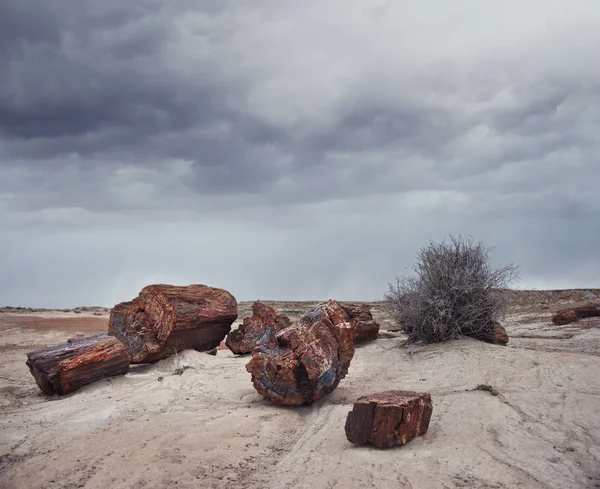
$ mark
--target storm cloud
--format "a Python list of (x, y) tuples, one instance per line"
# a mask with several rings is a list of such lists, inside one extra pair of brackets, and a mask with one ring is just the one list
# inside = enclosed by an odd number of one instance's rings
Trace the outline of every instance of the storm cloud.
[(85, 304), (110, 305), (132, 297), (150, 282), (201, 283), (224, 287), (241, 299), (379, 299), (394, 276), (404, 273), (421, 246), (452, 234), (470, 235), (495, 248), (491, 256), (497, 266), (512, 262), (520, 266), (520, 286), (546, 288), (597, 287), (600, 274), (600, 66), (596, 61), (600, 45), (600, 6), (594, 1), (542, 0), (483, 3), (475, 0), (406, 2), (256, 0), (249, 2), (172, 0), (94, 1), (88, 0), (2, 0), (0, 8), (0, 304), (62, 307)]

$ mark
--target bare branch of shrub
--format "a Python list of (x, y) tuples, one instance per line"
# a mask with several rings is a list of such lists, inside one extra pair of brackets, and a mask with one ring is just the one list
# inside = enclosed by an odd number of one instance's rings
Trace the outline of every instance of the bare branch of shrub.
[(511, 264), (499, 269), (493, 269), (488, 262), (490, 250), (468, 238), (450, 236), (450, 242), (432, 243), (420, 250), (412, 274), (397, 278), (395, 284), (390, 284), (384, 300), (387, 312), (400, 329), (409, 335), (409, 341), (439, 342), (465, 335), (487, 341), (493, 339), (495, 323), (505, 317), (508, 295), (502, 291), (518, 276), (517, 267)]

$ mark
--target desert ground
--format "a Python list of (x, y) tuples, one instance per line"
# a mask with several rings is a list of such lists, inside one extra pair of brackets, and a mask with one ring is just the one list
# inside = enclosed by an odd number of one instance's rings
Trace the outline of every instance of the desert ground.
[[(65, 311), (0, 308), (0, 487), (4, 489), (29, 488), (250, 488), (451, 488), (600, 488), (600, 318), (590, 318), (565, 326), (554, 326), (550, 320), (554, 311), (600, 296), (600, 290), (590, 291), (514, 291), (510, 314), (503, 323), (511, 337), (507, 346), (498, 346), (466, 338), (439, 344), (402, 346), (406, 336), (395, 331), (378, 303), (372, 303), (373, 313), (382, 326), (378, 340), (358, 347), (347, 376), (333, 393), (311, 407), (280, 408), (258, 396), (245, 369), (248, 357), (237, 357), (223, 348), (216, 357), (190, 350), (151, 365), (133, 367), (126, 376), (102, 380), (61, 398), (42, 395), (25, 365), (26, 352), (64, 341), (78, 333), (90, 334), (107, 330), (108, 309), (84, 308)], [(353, 446), (345, 437), (344, 423), (353, 403), (359, 396), (392, 389), (427, 391), (432, 395), (433, 413), (428, 433), (403, 447), (387, 450)], [(270, 303), (293, 318), (308, 310), (313, 303)], [(240, 303), (239, 321), (250, 314), (250, 303)], [(491, 385), (498, 395), (474, 389), (479, 384)]]

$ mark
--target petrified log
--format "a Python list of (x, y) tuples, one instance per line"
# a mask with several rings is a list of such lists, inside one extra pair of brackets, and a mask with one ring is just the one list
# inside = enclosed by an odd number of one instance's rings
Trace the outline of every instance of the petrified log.
[(183, 287), (160, 284), (145, 287), (136, 299), (116, 305), (111, 312), (108, 332), (121, 340), (127, 349), (131, 363), (146, 363), (153, 362), (185, 349), (194, 349), (200, 351), (212, 350), (218, 346), (230, 330), (231, 325), (237, 317), (237, 301), (230, 293), (224, 290), (203, 285), (192, 285)]
[(555, 325), (564, 325), (586, 318), (600, 316), (600, 303), (596, 304), (590, 304), (579, 307), (561, 310), (556, 313), (552, 320)]
[(348, 315), (351, 326), (355, 333), (354, 342), (356, 344), (377, 339), (380, 327), (378, 323), (374, 321), (371, 311), (367, 306), (361, 305), (353, 305), (340, 305)]
[(390, 448), (397, 445), (404, 445), (416, 437), (423, 435), (427, 432), (432, 412), (431, 398), (429, 393), (419, 393), (407, 391), (389, 391), (359, 398), (348, 415), (345, 426), (347, 439), (354, 444), (363, 445), (373, 445), (380, 448)]
[(125, 346), (116, 338), (102, 333), (94, 336), (74, 339), (66, 343), (52, 347), (34, 351), (27, 354), (27, 364), (39, 387), (45, 394), (66, 394), (77, 389), (82, 386), (103, 378), (127, 373), (129, 369), (129, 359)]
[(348, 322), (332, 321), (329, 314), (338, 310), (328, 307), (330, 303), (323, 303), (312, 311), (304, 315), (296, 322), (275, 335), (275, 347), (260, 346), (253, 351), (251, 360), (245, 368), (251, 373), (254, 386), (261, 395), (278, 405), (309, 405), (333, 391), (347, 373), (354, 351), (354, 333)]
[(289, 318), (274, 308), (259, 301), (255, 301), (252, 307), (253, 315), (248, 318), (244, 318), (243, 323), (237, 329), (230, 332), (227, 337), (226, 342), (226, 346), (235, 354), (243, 354), (250, 353), (259, 346), (264, 346), (268, 348), (274, 348), (277, 344), (275, 337), (278, 332), (290, 326), (291, 322)]

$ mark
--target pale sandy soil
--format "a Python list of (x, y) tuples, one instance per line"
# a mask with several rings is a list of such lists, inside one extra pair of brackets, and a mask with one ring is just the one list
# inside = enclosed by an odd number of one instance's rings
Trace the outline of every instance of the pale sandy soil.
[[(281, 408), (264, 401), (254, 390), (245, 367), (248, 357), (235, 357), (226, 349), (215, 357), (190, 350), (153, 365), (134, 368), (126, 376), (98, 382), (63, 398), (42, 396), (25, 366), (25, 352), (66, 340), (76, 332), (91, 333), (105, 329), (108, 315), (94, 316), (89, 312), (0, 313), (0, 488), (213, 488), (417, 488), (600, 488), (600, 321), (596, 318), (557, 328), (549, 320), (553, 311), (567, 304), (561, 297), (561, 303), (538, 300), (517, 305), (505, 324), (512, 339), (504, 348), (466, 339), (440, 345), (400, 347), (403, 335), (383, 332), (377, 341), (358, 348), (346, 378), (332, 394), (312, 407)], [(435, 406), (428, 434), (404, 447), (386, 451), (352, 446), (345, 438), (344, 423), (353, 401), (364, 394), (391, 389), (430, 391)], [(309, 304), (279, 303), (279, 307), (296, 315), (308, 309)], [(500, 395), (473, 390), (478, 384), (491, 384)], [(250, 304), (242, 304), (240, 317), (246, 316)], [(188, 366), (181, 376), (173, 373), (180, 366)], [(545, 339), (516, 336), (547, 335)]]

